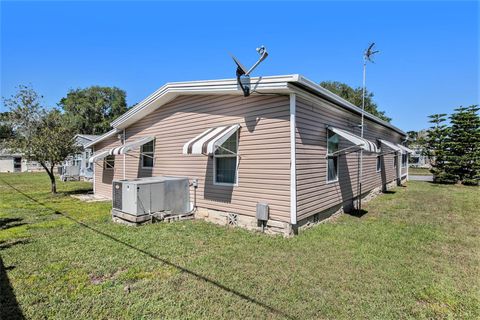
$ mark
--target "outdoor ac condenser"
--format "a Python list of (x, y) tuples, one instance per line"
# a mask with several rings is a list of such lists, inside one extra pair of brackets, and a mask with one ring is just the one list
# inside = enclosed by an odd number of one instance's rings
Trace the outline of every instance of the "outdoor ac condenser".
[(176, 214), (186, 213), (190, 211), (189, 188), (189, 181), (187, 177), (171, 177), (164, 176), (160, 177), (153, 177), (113, 181), (112, 196), (112, 204), (114, 209), (130, 215), (137, 216), (149, 215), (153, 213), (166, 212)]

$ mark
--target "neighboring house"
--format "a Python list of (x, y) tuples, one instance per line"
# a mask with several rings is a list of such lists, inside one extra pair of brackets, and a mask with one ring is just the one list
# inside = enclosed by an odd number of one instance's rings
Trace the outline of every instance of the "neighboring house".
[(421, 147), (414, 146), (410, 146), (410, 147), (413, 151), (410, 156), (409, 162), (410, 166), (414, 167), (429, 168), (431, 167), (430, 160), (428, 156), (424, 155), (424, 149)]
[(69, 178), (83, 178), (88, 180), (93, 178), (93, 169), (88, 161), (92, 154), (92, 148), (85, 146), (91, 143), (100, 136), (96, 135), (76, 134), (74, 138), (77, 146), (81, 147), (81, 151), (78, 153), (67, 158), (59, 169), (59, 173), (61, 174), (63, 179), (66, 180)]
[(113, 129), (86, 146), (94, 148), (94, 192), (100, 196), (112, 198), (112, 180), (154, 176), (185, 176), (199, 181), (196, 193), (197, 217), (224, 224), (234, 214), (236, 224), (250, 228), (257, 228), (256, 205), (260, 202), (269, 204), (269, 219), (266, 226), (271, 230), (290, 234), (301, 226), (324, 219), (340, 210), (351, 210), (354, 198), (358, 195), (359, 155), (362, 149), (364, 158), (362, 192), (364, 196), (374, 191), (388, 188), (407, 179), (409, 149), (401, 146), (407, 136), (402, 130), (366, 112), (364, 139), (360, 138), (361, 109), (300, 75), (251, 78), (252, 94), (248, 98), (242, 95), (235, 79), (168, 83), (114, 121)]
[(39, 163), (35, 161), (29, 161), (20, 153), (12, 153), (6, 150), (0, 150), (0, 172), (32, 172), (44, 170)]

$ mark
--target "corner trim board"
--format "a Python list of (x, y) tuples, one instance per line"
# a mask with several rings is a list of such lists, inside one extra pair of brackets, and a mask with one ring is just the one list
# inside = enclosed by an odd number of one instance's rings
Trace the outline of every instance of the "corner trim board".
[(296, 176), (296, 94), (292, 93), (290, 95), (290, 216), (290, 221), (292, 225), (297, 225), (297, 199)]

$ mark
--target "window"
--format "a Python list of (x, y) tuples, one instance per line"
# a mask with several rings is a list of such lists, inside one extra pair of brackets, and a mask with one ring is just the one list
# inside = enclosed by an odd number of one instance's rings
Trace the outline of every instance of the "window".
[(152, 168), (154, 163), (154, 140), (153, 140), (149, 142), (141, 146), (141, 158), (142, 168)]
[(393, 161), (395, 162), (393, 164), (394, 168), (397, 168), (398, 160), (398, 155), (395, 155)]
[(114, 168), (115, 160), (115, 156), (111, 155), (108, 155), (108, 156), (104, 158), (104, 163), (103, 168), (106, 169), (112, 169)]
[(376, 161), (376, 171), (379, 172), (381, 171), (382, 165), (381, 156), (377, 156)]
[(333, 155), (339, 148), (339, 136), (331, 130), (328, 130), (327, 145), (327, 181), (329, 182), (338, 181), (338, 155)]
[(222, 184), (235, 185), (237, 182), (237, 168), (238, 156), (237, 152), (238, 148), (238, 131), (229, 137), (222, 145), (218, 147), (214, 154), (214, 183), (218, 184)]
[(90, 162), (88, 160), (92, 155), (91, 151), (90, 150), (86, 150), (85, 153), (86, 164), (86, 168), (90, 168), (91, 166)]
[(407, 153), (403, 153), (405, 154), (402, 154), (402, 168), (408, 167), (407, 166), (408, 155)]

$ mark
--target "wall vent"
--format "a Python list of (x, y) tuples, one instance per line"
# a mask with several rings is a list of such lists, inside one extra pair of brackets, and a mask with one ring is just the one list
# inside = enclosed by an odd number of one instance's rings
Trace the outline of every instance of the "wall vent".
[(227, 216), (227, 223), (228, 225), (237, 226), (238, 224), (238, 215), (234, 213), (228, 213)]

